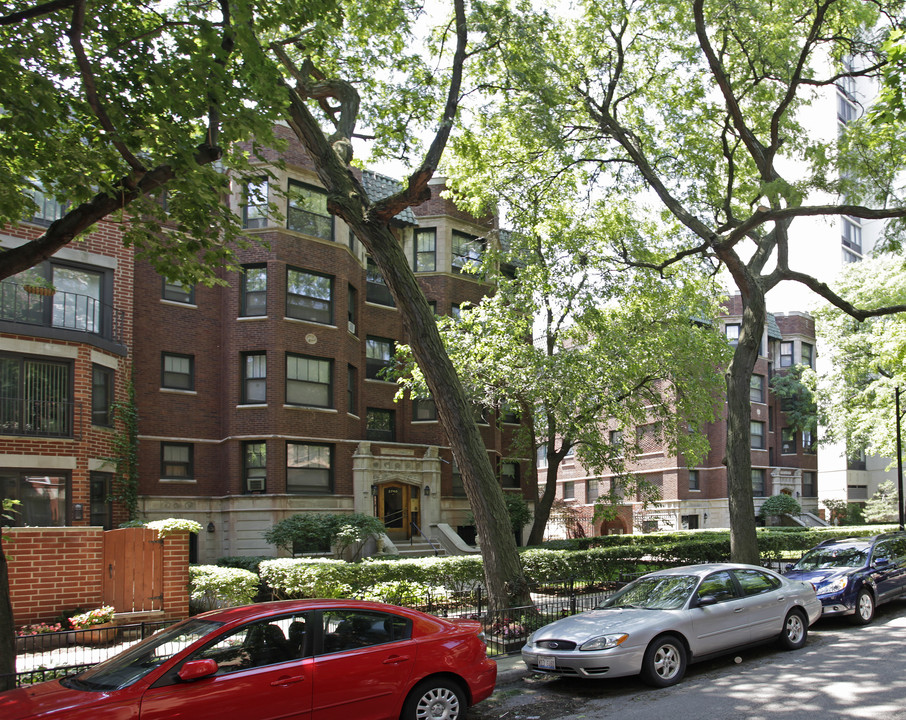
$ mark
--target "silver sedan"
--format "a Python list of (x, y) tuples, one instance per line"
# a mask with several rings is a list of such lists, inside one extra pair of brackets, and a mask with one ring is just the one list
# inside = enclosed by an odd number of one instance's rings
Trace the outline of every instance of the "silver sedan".
[(585, 678), (617, 677), (640, 674), (647, 683), (662, 688), (681, 681), (688, 663), (774, 639), (787, 650), (799, 649), (806, 643), (808, 627), (821, 616), (821, 604), (811, 583), (791, 580), (764, 568), (739, 564), (708, 564), (674, 568), (651, 573), (629, 584), (593, 610), (556, 621), (534, 632), (521, 652), (524, 661), (531, 671)]

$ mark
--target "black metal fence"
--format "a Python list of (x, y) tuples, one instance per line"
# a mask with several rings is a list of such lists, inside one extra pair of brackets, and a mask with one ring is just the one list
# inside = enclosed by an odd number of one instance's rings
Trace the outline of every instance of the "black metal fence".
[(16, 685), (25, 685), (75, 674), (118, 653), (171, 623), (166, 621), (159, 621), (95, 628), (29, 635), (16, 637)]

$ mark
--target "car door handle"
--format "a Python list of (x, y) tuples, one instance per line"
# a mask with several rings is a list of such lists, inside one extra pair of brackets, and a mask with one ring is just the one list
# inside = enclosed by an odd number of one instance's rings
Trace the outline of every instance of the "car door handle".
[(408, 656), (401, 656), (395, 655), (387, 658), (383, 660), (383, 664), (397, 664), (408, 661), (411, 658)]
[(741, 607), (739, 608), (734, 609), (733, 613), (738, 613), (743, 612), (744, 608)]
[(271, 682), (270, 685), (274, 687), (279, 687), (286, 686), (300, 682), (305, 679), (304, 675), (300, 675), (298, 676), (284, 676), (276, 680)]

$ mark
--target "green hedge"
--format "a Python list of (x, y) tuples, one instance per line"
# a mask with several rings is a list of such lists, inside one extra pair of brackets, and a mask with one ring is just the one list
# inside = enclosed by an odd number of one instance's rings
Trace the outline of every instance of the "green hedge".
[[(379, 598), (398, 604), (420, 604), (428, 597), (437, 599), (472, 591), (483, 584), (483, 568), (480, 556), (456, 556), (414, 559), (370, 559), (354, 563), (324, 558), (248, 559), (224, 558), (222, 562), (257, 569), (261, 582), (275, 598), (340, 597)], [(520, 555), (526, 577), (538, 589), (566, 582), (579, 586), (615, 582), (632, 575), (664, 567), (726, 561), (730, 555), (730, 533), (725, 530), (613, 536), (549, 542), (542, 546), (522, 550)], [(762, 560), (791, 559), (826, 539), (874, 534), (891, 530), (891, 525), (818, 528), (761, 528), (757, 533)], [(206, 592), (212, 592), (212, 580), (207, 579)]]

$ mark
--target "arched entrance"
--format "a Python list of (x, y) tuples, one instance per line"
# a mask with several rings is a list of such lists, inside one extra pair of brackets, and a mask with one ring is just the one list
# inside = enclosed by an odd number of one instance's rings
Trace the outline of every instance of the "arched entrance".
[(396, 482), (378, 485), (378, 516), (384, 523), (388, 537), (392, 540), (409, 540), (413, 535), (412, 522), (419, 523), (419, 490), (417, 486)]

